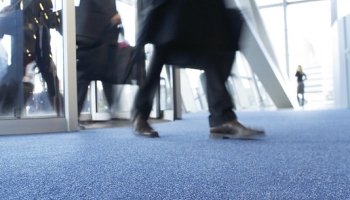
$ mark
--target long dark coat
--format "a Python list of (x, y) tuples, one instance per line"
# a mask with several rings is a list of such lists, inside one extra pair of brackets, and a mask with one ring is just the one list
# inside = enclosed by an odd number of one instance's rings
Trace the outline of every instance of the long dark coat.
[(112, 76), (109, 70), (113, 70), (114, 75), (116, 68), (116, 53), (118, 49), (117, 43), (119, 32), (118, 26), (111, 24), (110, 19), (117, 13), (115, 0), (81, 0), (79, 6), (76, 10), (76, 40), (78, 48), (77, 49), (77, 68), (78, 82), (81, 80), (98, 80), (111, 82), (117, 79)]
[(136, 61), (143, 58), (142, 54), (142, 50), (145, 44), (149, 43), (156, 46), (160, 46), (167, 51), (165, 63), (190, 68), (202, 69), (202, 57), (209, 53), (232, 53), (239, 49), (239, 42), (243, 21), (240, 11), (237, 9), (227, 9), (223, 0), (140, 0), (139, 8), (141, 13), (138, 25), (138, 32), (134, 55), (129, 63), (129, 67), (125, 74), (123, 83), (130, 74), (133, 66)]
[(142, 45), (149, 43), (156, 45), (171, 45), (172, 48), (176, 48), (187, 51), (196, 52), (203, 52), (234, 51), (238, 49), (238, 42), (242, 24), (242, 20), (239, 10), (227, 9), (223, 1), (224, 0), (142, 0), (141, 10), (141, 18), (139, 24), (139, 29), (137, 45)]
[(170, 64), (193, 68), (201, 68), (201, 66), (196, 66), (203, 55), (207, 53), (230, 52), (234, 52), (239, 49), (239, 40), (242, 27), (242, 17), (239, 9), (228, 9), (225, 7), (224, 0), (141, 0), (139, 7), (141, 9), (135, 53), (131, 65), (138, 59), (142, 57), (139, 54), (144, 45), (148, 43), (158, 46), (166, 47), (168, 54), (166, 60), (166, 64)]
[(81, 37), (87, 37), (91, 39), (101, 39), (106, 29), (110, 24), (110, 20), (114, 15), (118, 13), (116, 10), (116, 4), (114, 0), (81, 0), (80, 3), (79, 8), (76, 9), (76, 31), (77, 41), (78, 43)]

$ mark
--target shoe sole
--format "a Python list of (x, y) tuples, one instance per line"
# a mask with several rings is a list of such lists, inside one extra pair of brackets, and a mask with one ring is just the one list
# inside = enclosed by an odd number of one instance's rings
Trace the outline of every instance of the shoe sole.
[(159, 136), (159, 134), (146, 135), (140, 134), (136, 132), (133, 131), (134, 135), (139, 136), (137, 137), (151, 138), (158, 138)]
[(225, 134), (215, 133), (211, 133), (209, 136), (210, 139), (238, 139), (236, 140), (241, 139), (241, 140), (248, 139), (257, 139), (261, 138), (265, 136), (265, 134), (256, 134), (247, 136), (239, 135)]

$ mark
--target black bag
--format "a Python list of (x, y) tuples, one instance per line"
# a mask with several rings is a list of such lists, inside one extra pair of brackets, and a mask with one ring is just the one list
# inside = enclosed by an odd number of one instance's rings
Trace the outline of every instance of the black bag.
[(126, 42), (117, 42), (118, 38), (114, 36), (121, 34), (122, 29), (120, 28), (117, 30), (112, 31), (101, 40), (97, 41), (91, 41), (87, 38), (85, 42), (81, 42), (78, 44), (77, 55), (77, 74), (79, 78), (87, 80), (98, 80), (109, 83), (114, 84), (126, 84), (122, 80), (127, 66), (131, 56), (133, 52), (133, 47)]

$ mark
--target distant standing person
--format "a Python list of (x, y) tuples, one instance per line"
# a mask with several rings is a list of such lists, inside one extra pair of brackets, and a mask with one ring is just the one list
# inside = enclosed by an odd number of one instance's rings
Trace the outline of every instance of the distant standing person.
[(298, 85), (297, 88), (297, 99), (299, 103), (300, 106), (303, 106), (304, 104), (304, 82), (307, 78), (306, 74), (303, 71), (301, 65), (298, 65), (296, 74), (295, 75), (297, 78)]

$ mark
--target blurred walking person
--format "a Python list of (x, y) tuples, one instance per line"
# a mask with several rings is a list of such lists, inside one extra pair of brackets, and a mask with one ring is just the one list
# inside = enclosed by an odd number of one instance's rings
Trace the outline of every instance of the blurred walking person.
[(210, 132), (209, 137), (217, 139), (230, 138), (236, 138), (240, 139), (264, 135), (264, 131), (248, 128), (242, 125), (237, 119), (237, 117), (233, 110), (233, 104), (230, 96), (226, 88), (225, 83), (231, 71), (235, 57), (235, 52), (239, 49), (238, 45), (242, 22), (242, 17), (239, 10), (226, 8), (224, 0), (141, 0), (141, 11), (142, 16), (139, 23), (139, 31), (136, 46), (136, 57), (140, 54), (141, 50), (145, 44), (150, 43), (154, 45), (154, 51), (148, 67), (146, 81), (140, 88), (136, 96), (132, 113), (132, 121), (134, 128), (134, 133), (139, 136), (148, 137), (157, 137), (160, 135), (149, 125), (148, 121), (156, 91), (159, 85), (161, 71), (164, 64), (169, 64), (184, 67), (196, 68), (205, 70), (207, 93), (207, 97), (210, 115), (209, 120)]
[[(111, 53), (108, 48), (109, 44), (113, 45), (117, 42), (119, 34), (115, 32), (111, 30), (118, 30), (117, 26), (121, 23), (121, 18), (116, 8), (116, 4), (115, 0), (80, 0), (80, 4), (77, 9), (76, 16), (76, 33), (77, 55), (77, 74), (78, 106), (78, 113), (80, 116), (84, 104), (90, 82), (96, 79), (94, 72), (104, 69), (98, 69), (102, 63), (109, 62), (105, 60), (100, 60), (108, 57), (106, 55), (102, 58), (98, 56), (98, 53), (102, 51), (107, 54)], [(113, 101), (113, 84), (102, 81), (104, 91), (109, 107), (111, 108)]]

